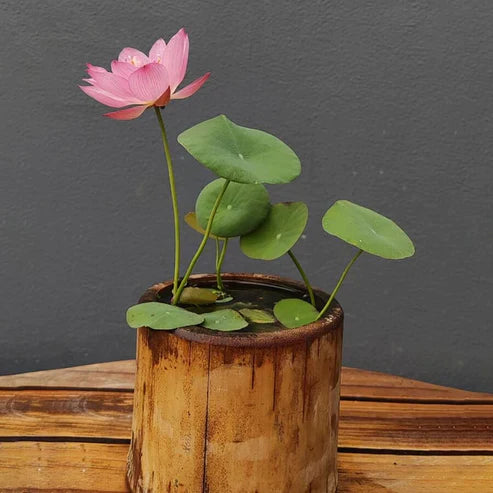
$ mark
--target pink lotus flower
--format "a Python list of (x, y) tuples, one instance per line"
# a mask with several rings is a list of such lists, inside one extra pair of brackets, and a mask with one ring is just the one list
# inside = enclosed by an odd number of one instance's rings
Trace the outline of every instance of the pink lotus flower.
[(119, 55), (118, 59), (111, 62), (111, 73), (103, 68), (87, 64), (90, 79), (83, 79), (91, 85), (87, 86), (79, 86), (86, 94), (101, 103), (114, 108), (121, 108), (132, 105), (128, 108), (105, 114), (109, 117), (118, 120), (128, 120), (137, 118), (148, 108), (154, 106), (163, 107), (172, 99), (184, 99), (194, 94), (205, 82), (209, 78), (210, 73), (205, 74), (180, 90), (176, 90), (184, 78), (187, 67), (189, 48), (189, 42), (187, 33), (182, 27), (169, 41), (167, 45), (163, 39), (157, 40), (152, 47), (148, 56), (140, 51), (133, 48), (124, 48)]

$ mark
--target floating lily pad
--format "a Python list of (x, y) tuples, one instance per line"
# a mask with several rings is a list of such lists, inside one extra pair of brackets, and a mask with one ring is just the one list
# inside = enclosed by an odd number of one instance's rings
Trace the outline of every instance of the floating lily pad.
[(229, 295), (226, 293), (222, 293), (223, 297), (219, 297), (216, 301), (215, 303), (218, 304), (229, 303), (227, 302), (233, 301), (233, 297)]
[(250, 233), (241, 237), (240, 246), (244, 254), (251, 258), (267, 260), (272, 260), (280, 257), (289, 251), (296, 243), (304, 231), (308, 217), (308, 207), (302, 202), (288, 202), (284, 203), (279, 203), (272, 206), (266, 219), (261, 223), (259, 227)]
[[(199, 223), (198, 222), (197, 217), (195, 212), (188, 212), (184, 217), (185, 222), (193, 229), (199, 233), (200, 233), (205, 236), (205, 229), (201, 227)], [(218, 239), (222, 240), (223, 238), (217, 236), (211, 233), (209, 237), (212, 239)]]
[(204, 320), (202, 326), (209, 329), (221, 331), (232, 331), (239, 330), (248, 326), (248, 322), (236, 311), (231, 309), (224, 309), (220, 310), (216, 310), (212, 312), (203, 314)]
[(274, 307), (274, 314), (279, 321), (287, 328), (295, 328), (314, 322), (318, 317), (318, 311), (311, 304), (299, 299), (293, 298), (285, 299), (278, 302)]
[[(230, 183), (219, 205), (213, 223), (212, 232), (221, 237), (233, 237), (246, 234), (255, 229), (266, 217), (271, 207), (267, 190), (261, 185)], [(209, 217), (217, 198), (223, 187), (225, 180), (221, 178), (210, 183), (202, 190), (197, 199), (196, 206), (196, 215), (199, 224), (202, 228), (206, 228)]]
[(148, 327), (158, 330), (170, 330), (182, 327), (201, 324), (205, 318), (202, 315), (196, 314), (179, 307), (167, 304), (156, 302), (149, 302), (132, 306), (127, 310), (126, 317), (128, 325), (133, 328)]
[(412, 256), (416, 252), (413, 243), (403, 230), (391, 220), (371, 210), (346, 200), (338, 200), (325, 214), (322, 221), (323, 229), (327, 232), (368, 253), (388, 259), (400, 259)]
[(207, 305), (214, 304), (219, 297), (219, 293), (212, 289), (196, 287), (185, 287), (180, 297), (179, 302), (180, 304), (203, 305)]
[(239, 310), (242, 316), (246, 318), (250, 323), (266, 324), (275, 322), (275, 319), (272, 314), (264, 310), (258, 309), (251, 309), (246, 308)]
[(178, 141), (194, 158), (219, 176), (235, 182), (246, 183), (266, 183), (273, 184), (288, 183), (295, 179), (301, 173), (301, 167), (299, 159), (292, 149), (276, 137), (265, 132), (240, 126), (231, 121), (224, 114), (198, 124), (178, 135)]

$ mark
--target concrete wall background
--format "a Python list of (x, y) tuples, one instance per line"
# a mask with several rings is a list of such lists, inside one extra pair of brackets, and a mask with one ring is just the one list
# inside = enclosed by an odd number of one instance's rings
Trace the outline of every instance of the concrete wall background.
[[(397, 220), (416, 242), (417, 254), (411, 261), (393, 262), (364, 257), (352, 272), (339, 297), (346, 311), (344, 364), (475, 390), (493, 391), (493, 331), (491, 325), (492, 258), (493, 46), (493, 3), (483, 0), (350, 2), (334, 1), (236, 1), (214, 0), (170, 2), (19, 0), (0, 3), (1, 77), (0, 282), (0, 373), (11, 373), (134, 357), (135, 333), (125, 325), (124, 311), (147, 285), (171, 276), (172, 221), (159, 133), (152, 111), (134, 122), (115, 122), (100, 117), (105, 109), (76, 88), (84, 74), (84, 62), (107, 66), (124, 45), (148, 50), (154, 40), (186, 26), (192, 42), (187, 81), (211, 70), (214, 76), (195, 97), (172, 105), (165, 111), (176, 163), (182, 212), (192, 209), (197, 192), (213, 175), (192, 160), (176, 142), (176, 134), (195, 123), (223, 112), (236, 122), (273, 132), (296, 149), (304, 166), (302, 176), (292, 185), (270, 188), (274, 200), (305, 200), (311, 214), (306, 240), (295, 249), (316, 285), (330, 290), (352, 253), (350, 248), (324, 235), (319, 224), (322, 214), (336, 198), (346, 198), (375, 209)], [(296, 277), (288, 258), (269, 264), (247, 260), (234, 247), (225, 269), (271, 272)], [(184, 259), (190, 259), (199, 238), (184, 227)], [(207, 270), (213, 258), (209, 255), (199, 270)]]

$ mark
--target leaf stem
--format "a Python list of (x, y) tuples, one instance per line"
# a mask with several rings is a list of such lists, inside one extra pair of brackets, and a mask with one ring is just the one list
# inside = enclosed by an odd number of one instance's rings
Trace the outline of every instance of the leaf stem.
[(220, 253), (220, 249), (221, 249), (220, 245), (220, 241), (216, 236), (215, 243), (216, 247), (215, 254), (215, 260), (216, 272), (218, 269)]
[(187, 269), (183, 278), (173, 298), (173, 304), (176, 305), (179, 301), (180, 297), (197, 262), (205, 247), (210, 235), (213, 223), (213, 221), (220, 203), (231, 180), (225, 180), (223, 187), (218, 195), (211, 211), (203, 238)]
[[(216, 268), (217, 285), (218, 289), (224, 292), (224, 287), (221, 276), (221, 271), (225, 256), (228, 244), (229, 238), (224, 238), (222, 248), (219, 256), (217, 257)], [(220, 240), (216, 239), (216, 249), (217, 247), (216, 253), (220, 252), (219, 251), (219, 241)]]
[(352, 266), (358, 258), (363, 252), (360, 248), (358, 251), (348, 264), (344, 270), (326, 304), (322, 309), (318, 315), (317, 320), (323, 317), (323, 316), (329, 308), (338, 291)]
[(173, 293), (176, 293), (178, 288), (180, 264), (180, 220), (178, 206), (174, 173), (167, 135), (160, 108), (156, 106), (154, 107), (161, 131), (164, 151), (166, 159), (168, 171), (170, 189), (173, 209), (174, 223), (175, 251), (173, 285)]
[(308, 292), (311, 304), (315, 307), (316, 306), (315, 299), (312, 287), (307, 276), (302, 267), (300, 263), (292, 251), (293, 250), (288, 250), (288, 254), (292, 260), (299, 272), (304, 282)]

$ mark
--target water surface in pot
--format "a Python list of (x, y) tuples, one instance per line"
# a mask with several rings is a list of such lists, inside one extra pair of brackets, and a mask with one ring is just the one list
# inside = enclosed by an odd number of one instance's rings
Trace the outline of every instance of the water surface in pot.
[[(228, 308), (238, 311), (245, 309), (256, 309), (266, 311), (275, 321), (267, 323), (259, 323), (250, 321), (248, 326), (240, 331), (246, 333), (272, 332), (282, 330), (288, 330), (276, 320), (273, 314), (273, 308), (276, 303), (282, 299), (289, 298), (297, 298), (309, 301), (308, 295), (303, 291), (293, 288), (265, 283), (245, 281), (224, 281), (225, 290), (232, 299), (231, 301), (202, 306), (184, 306), (189, 310), (199, 313), (207, 313)], [(163, 302), (169, 303), (171, 297), (169, 288), (159, 293), (159, 300)], [(202, 281), (197, 283), (191, 282), (190, 286), (215, 288), (215, 283)], [(317, 300), (318, 304), (324, 305), (321, 300)]]

